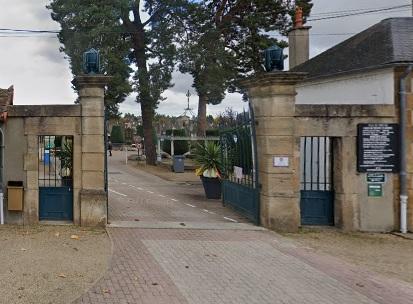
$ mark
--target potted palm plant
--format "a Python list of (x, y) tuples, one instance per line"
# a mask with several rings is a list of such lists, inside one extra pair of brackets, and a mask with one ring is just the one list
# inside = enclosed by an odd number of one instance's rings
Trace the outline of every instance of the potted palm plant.
[(195, 151), (195, 163), (199, 166), (195, 173), (201, 178), (207, 199), (221, 199), (221, 177), (222, 167), (220, 153), (220, 146), (212, 142), (207, 142), (204, 144), (198, 144)]
[(72, 185), (72, 179), (73, 157), (73, 145), (71, 141), (68, 141), (63, 143), (62, 147), (58, 154), (59, 157), (61, 162), (61, 170), (60, 174), (62, 178), (62, 186), (66, 186), (71, 187)]

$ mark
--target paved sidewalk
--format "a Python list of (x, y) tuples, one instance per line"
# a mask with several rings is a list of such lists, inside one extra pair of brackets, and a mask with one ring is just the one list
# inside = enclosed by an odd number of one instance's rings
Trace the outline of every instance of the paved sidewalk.
[[(365, 304), (413, 303), (413, 286), (399, 281), (385, 278), (358, 267), (352, 266), (334, 258), (313, 253), (272, 232), (256, 229), (232, 211), (222, 207), (220, 202), (205, 201), (198, 186), (174, 184), (144, 173), (139, 172), (120, 164), (119, 159), (113, 158), (110, 165), (111, 176), (110, 209), (114, 226), (131, 228), (108, 227), (114, 250), (110, 268), (105, 276), (94, 287), (75, 303), (151, 303), (183, 303), (194, 304), (231, 303), (238, 304), (247, 303), (290, 304), (311, 303), (317, 304), (344, 303)], [(210, 225), (215, 225), (215, 229), (209, 229)]]

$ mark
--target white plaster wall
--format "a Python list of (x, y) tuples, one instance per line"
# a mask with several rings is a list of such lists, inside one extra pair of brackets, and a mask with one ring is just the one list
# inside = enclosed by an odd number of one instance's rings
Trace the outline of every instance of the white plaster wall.
[(299, 104), (393, 104), (395, 91), (394, 84), (394, 73), (393, 69), (386, 69), (386, 70), (342, 76), (334, 77), (327, 79), (311, 82), (303, 83), (297, 86), (297, 92), (296, 103)]

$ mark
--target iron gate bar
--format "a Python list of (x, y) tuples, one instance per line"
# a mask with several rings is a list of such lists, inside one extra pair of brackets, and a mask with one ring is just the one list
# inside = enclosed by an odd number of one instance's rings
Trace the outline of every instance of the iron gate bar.
[[(62, 136), (44, 135), (38, 137), (38, 154), (40, 152), (38, 164), (39, 168), (38, 172), (39, 190), (39, 220), (73, 220), (73, 145), (74, 143), (73, 136)], [(43, 170), (40, 169), (43, 165)]]
[[(307, 179), (306, 172), (307, 167), (306, 169), (305, 159), (302, 161), (304, 162), (303, 169), (303, 178), (304, 184)], [(304, 158), (307, 152), (307, 141), (305, 137), (304, 139), (304, 150), (303, 148), (304, 154)]]
[(317, 190), (320, 190), (320, 139), (318, 139), (317, 142), (317, 160), (316, 164), (317, 168)]
[[(327, 157), (324, 157), (324, 176), (328, 175), (327, 174)], [(325, 136), (324, 141), (324, 147), (328, 146), (327, 145), (327, 139)], [(324, 188), (326, 191), (327, 187), (327, 180), (325, 180)], [(331, 154), (331, 151), (330, 152)]]
[[(254, 117), (252, 108), (250, 106), (250, 112), (239, 114), (233, 127), (221, 130), (220, 134), (222, 166), (223, 172), (222, 171), (223, 205), (229, 205), (239, 211), (245, 216), (250, 219), (256, 224), (259, 225), (259, 193), (260, 189), (258, 181), (258, 162), (257, 158)], [(235, 166), (241, 168), (242, 172), (242, 176), (237, 176), (234, 170)]]
[(301, 198), (300, 203), (301, 223), (304, 225), (334, 225), (334, 202), (333, 179), (333, 161), (332, 140), (328, 137), (302, 137), (300, 142), (301, 152), (300, 170)]
[(311, 154), (310, 169), (310, 175), (311, 181), (310, 186), (312, 191), (313, 189), (313, 137), (311, 137), (311, 152), (310, 156)]
[(331, 189), (332, 181), (332, 167), (328, 160), (328, 159), (332, 159), (332, 143), (329, 137), (302, 137), (301, 143), (302, 157), (301, 180), (302, 190), (311, 191), (326, 191)]
[(108, 222), (109, 220), (109, 196), (108, 186), (109, 188), (108, 181), (108, 111), (106, 106), (105, 105), (104, 118), (104, 146), (105, 152), (104, 161), (104, 173), (105, 187), (104, 189), (106, 193), (106, 217)]

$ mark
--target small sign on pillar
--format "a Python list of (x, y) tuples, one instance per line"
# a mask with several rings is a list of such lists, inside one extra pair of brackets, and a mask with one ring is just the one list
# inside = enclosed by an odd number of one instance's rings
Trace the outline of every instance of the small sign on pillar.
[(289, 157), (285, 156), (274, 156), (273, 159), (273, 166), (276, 167), (289, 167)]

